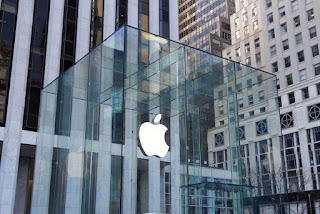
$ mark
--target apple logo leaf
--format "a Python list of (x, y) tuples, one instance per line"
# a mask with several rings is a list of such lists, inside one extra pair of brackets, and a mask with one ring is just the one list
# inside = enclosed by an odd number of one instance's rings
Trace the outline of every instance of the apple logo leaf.
[(161, 119), (162, 115), (163, 114), (158, 114), (154, 119), (154, 123), (159, 123)]

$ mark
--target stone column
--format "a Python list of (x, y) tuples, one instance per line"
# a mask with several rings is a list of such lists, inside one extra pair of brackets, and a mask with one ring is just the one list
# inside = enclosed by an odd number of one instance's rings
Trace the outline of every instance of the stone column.
[[(67, 162), (66, 198), (65, 207), (65, 213), (81, 213), (82, 190), (83, 174), (83, 164), (85, 140), (86, 120), (86, 114), (87, 104), (86, 99), (77, 99), (73, 97), (72, 105), (72, 109), (70, 139), (68, 147), (69, 151)], [(73, 94), (75, 94), (77, 89), (74, 88)], [(83, 67), (86, 68), (86, 66)]]
[(160, 213), (160, 165), (160, 159), (157, 157), (153, 156), (149, 158), (148, 165), (148, 212), (153, 213)]
[(311, 190), (313, 190), (313, 184), (311, 171), (310, 164), (310, 160), (308, 146), (308, 142), (307, 133), (305, 128), (309, 121), (306, 115), (308, 115), (308, 111), (307, 108), (303, 107), (299, 107), (294, 110), (293, 114), (296, 119), (295, 121), (300, 121), (295, 123), (298, 129), (298, 132), (300, 144), (300, 148), (302, 163), (303, 176), (304, 180), (305, 188), (306, 191)]
[[(70, 134), (70, 139), (68, 147), (69, 151), (67, 164), (67, 173), (66, 196), (65, 209), (66, 213), (81, 213), (82, 190), (83, 174), (83, 167), (85, 144), (86, 119), (87, 101), (87, 91), (73, 87), (73, 96), (69, 98), (72, 99), (71, 123)], [(76, 52), (75, 62), (79, 61), (84, 56), (89, 52), (90, 38), (91, 1), (83, 0), (79, 0), (78, 12), (77, 27)], [(88, 81), (88, 77), (90, 58), (85, 58), (74, 67), (74, 84), (80, 81), (81, 78), (85, 79), (82, 81)], [(87, 75), (86, 77), (80, 77), (76, 74), (83, 74)], [(85, 71), (80, 71), (81, 69), (85, 69)], [(80, 99), (81, 96), (84, 100)], [(84, 84), (88, 84), (84, 82)]]
[(21, 156), (19, 163), (18, 175), (17, 182), (17, 188), (15, 196), (15, 203), (14, 210), (14, 214), (22, 214), (26, 213), (26, 201), (28, 189), (29, 169), (31, 160), (30, 158), (22, 157)]
[(79, 0), (78, 12), (77, 25), (77, 31), (76, 48), (75, 63), (89, 52), (90, 41), (91, 11), (91, 0)]
[(15, 196), (20, 150), (20, 145), (23, 121), (23, 117), (24, 111), (27, 79), (30, 48), (32, 27), (33, 21), (34, 0), (19, 0), (18, 11), (16, 26), (14, 50), (13, 51), (12, 67), (10, 81), (10, 91), (8, 101), (6, 123), (4, 137), (3, 148), (1, 160), (0, 177), (0, 213), (10, 214), (14, 212)]
[(128, 4), (127, 8), (128, 12), (128, 25), (135, 27), (138, 27), (138, 0), (128, 0)]
[[(40, 118), (37, 145), (33, 186), (32, 196), (31, 213), (35, 214), (48, 213), (50, 187), (51, 173), (53, 149), (54, 126), (56, 109), (56, 102), (57, 96), (55, 95), (43, 94), (40, 106), (41, 118)], [(64, 0), (56, 0), (50, 2), (50, 7), (48, 25), (46, 53), (46, 58), (43, 87), (46, 86), (59, 76), (60, 70), (61, 45), (62, 39), (63, 18), (64, 14)]]
[[(96, 202), (96, 213), (98, 214), (109, 213), (110, 198), (110, 194), (111, 170), (111, 160), (112, 156), (111, 152), (112, 148), (112, 102), (110, 105), (106, 104), (102, 104), (105, 100), (100, 100), (100, 117), (99, 140), (99, 148), (97, 176)], [(112, 63), (107, 65), (108, 69), (102, 66), (102, 70), (100, 76), (101, 81), (100, 83), (101, 93), (108, 92), (112, 88), (113, 84), (113, 70), (108, 70), (113, 68), (113, 64), (108, 58), (114, 59), (113, 50), (107, 47), (102, 44), (102, 65), (106, 60), (106, 63)]]
[[(136, 199), (137, 189), (137, 135), (136, 137), (137, 129), (136, 125), (137, 123), (137, 112), (130, 109), (136, 109), (137, 103), (135, 102), (136, 98), (130, 99), (126, 99), (126, 94), (124, 94), (123, 97), (125, 104), (126, 109), (123, 109), (124, 113), (125, 134), (124, 139), (123, 156), (124, 160), (122, 179), (122, 200), (121, 204), (122, 208), (122, 213), (136, 213), (136, 205), (137, 197)], [(132, 71), (131, 66), (137, 66), (138, 60), (138, 32), (128, 28), (127, 30), (131, 33), (125, 35), (125, 52), (126, 50), (125, 63), (131, 64), (130, 67), (125, 65), (125, 75), (129, 75)], [(128, 24), (137, 27), (138, 25), (138, 0), (128, 0)], [(133, 87), (137, 89), (137, 85)], [(137, 75), (136, 73), (131, 75)]]
[(111, 185), (110, 187), (111, 177), (111, 160), (112, 154), (111, 156), (112, 136), (112, 106), (100, 105), (100, 127), (99, 144), (98, 167), (97, 172), (96, 207), (96, 213), (99, 214), (109, 213), (110, 199), (110, 191)]
[(40, 117), (39, 126), (38, 137), (36, 153), (35, 160), (35, 165), (32, 194), (31, 213), (36, 214), (48, 213), (49, 203), (50, 189), (50, 185), (52, 169), (52, 164), (54, 141), (54, 133), (56, 114), (56, 110), (57, 94), (54, 94), (42, 92), (41, 102), (40, 109), (40, 115), (43, 115)]
[(50, 2), (50, 6), (48, 26), (47, 40), (46, 53), (46, 60), (45, 67), (44, 80), (43, 85), (44, 87), (50, 83), (59, 76), (60, 70), (61, 47), (62, 39), (63, 20), (64, 14), (64, 0), (55, 0)]
[[(181, 176), (180, 147), (180, 125), (179, 110), (181, 105), (185, 105), (185, 103), (181, 103), (180, 99), (178, 99), (179, 95), (178, 89), (175, 95), (176, 99), (171, 103), (172, 109), (171, 107), (170, 130), (170, 138), (171, 144), (170, 153), (171, 155), (170, 160), (171, 164), (170, 168), (171, 182), (171, 213), (180, 213), (181, 205), (181, 198), (180, 191), (181, 183), (181, 179), (180, 174)], [(178, 72), (179, 67), (178, 62), (176, 64), (171, 66), (171, 72)], [(176, 82), (180, 82), (180, 79), (177, 79)], [(180, 66), (184, 68), (186, 65)], [(179, 78), (178, 74), (176, 78)]]
[(105, 39), (115, 32), (115, 26), (116, 8), (116, 0), (106, 0), (108, 1), (104, 1), (104, 8), (103, 27), (103, 39)]
[[(161, 202), (160, 193), (160, 158), (153, 156), (149, 158), (148, 165), (148, 212), (155, 213), (160, 213), (160, 200)], [(149, 31), (157, 35), (159, 34), (159, 0), (149, 1)], [(150, 60), (152, 60), (150, 56), (155, 57), (155, 56), (159, 57), (159, 52), (156, 48), (154, 42), (150, 42), (149, 52)], [(149, 121), (152, 121), (157, 114), (160, 113), (160, 107), (153, 111), (154, 114), (150, 114)], [(160, 91), (160, 88), (156, 88), (155, 91)], [(153, 91), (151, 88), (150, 91)]]
[(134, 104), (132, 102), (131, 104), (125, 100), (127, 109), (125, 109), (125, 137), (124, 142), (125, 140), (124, 153), (124, 161), (122, 179), (123, 180), (122, 185), (123, 185), (122, 192), (122, 214), (131, 213), (135, 213), (136, 209), (137, 195), (137, 147), (136, 132), (137, 132), (136, 128), (137, 112), (130, 109), (134, 108)]
[(175, 41), (179, 41), (178, 20), (178, 0), (170, 0), (169, 3), (169, 21), (170, 35), (170, 39)]

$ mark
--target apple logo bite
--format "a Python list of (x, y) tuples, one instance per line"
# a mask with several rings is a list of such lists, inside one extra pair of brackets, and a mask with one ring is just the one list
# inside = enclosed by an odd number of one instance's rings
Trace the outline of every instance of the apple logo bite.
[(155, 155), (159, 157), (164, 157), (167, 153), (169, 149), (169, 147), (165, 141), (165, 134), (167, 130), (168, 130), (166, 126), (160, 124), (160, 122), (162, 115), (158, 114), (154, 119), (153, 123), (147, 122), (143, 123), (140, 127), (139, 134), (140, 143), (143, 150), (146, 155), (149, 156)]

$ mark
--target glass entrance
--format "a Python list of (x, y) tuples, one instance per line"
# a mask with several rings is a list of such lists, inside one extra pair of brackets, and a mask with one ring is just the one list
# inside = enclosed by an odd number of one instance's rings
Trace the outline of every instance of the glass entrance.
[(123, 26), (77, 63), (41, 91), (41, 113), (35, 167), (32, 201), (32, 213), (250, 213), (269, 203), (271, 195), (278, 194), (286, 201), (285, 183), (281, 176), (282, 172), (280, 140), (281, 133), (277, 101), (276, 76), (157, 36), (128, 26)]

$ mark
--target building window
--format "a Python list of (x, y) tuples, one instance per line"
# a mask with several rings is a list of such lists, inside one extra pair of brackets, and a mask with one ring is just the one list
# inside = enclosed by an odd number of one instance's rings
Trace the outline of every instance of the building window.
[(250, 111), (249, 114), (250, 117), (254, 116), (254, 111)]
[(239, 39), (240, 37), (240, 31), (238, 29), (236, 32), (236, 39)]
[(259, 100), (259, 102), (264, 101), (264, 91), (260, 91), (258, 94)]
[(280, 8), (279, 7), (279, 12), (280, 18), (285, 16), (286, 15), (285, 11), (285, 7), (284, 6)]
[(272, 29), (268, 31), (269, 39), (270, 40), (274, 39), (275, 37), (275, 33), (274, 29)]
[[(28, 69), (29, 67), (28, 76), (26, 94), (25, 103), (25, 107), (23, 125), (23, 130), (37, 131), (38, 123), (39, 110), (40, 100), (40, 92), (43, 86), (43, 77), (45, 66), (46, 45), (47, 37), (47, 22), (49, 15), (49, 0), (36, 0), (35, 2), (32, 33), (30, 51), (29, 62)], [(5, 28), (7, 31), (8, 24), (6, 20), (2, 22), (7, 23)], [(1, 70), (2, 73), (3, 66)], [(2, 115), (0, 120), (1, 122)]]
[(261, 84), (263, 80), (262, 75), (258, 75), (257, 77), (257, 81), (258, 85), (262, 85)]
[(289, 42), (287, 38), (286, 40), (282, 41), (283, 47), (284, 52), (285, 51), (289, 49)]
[(302, 93), (302, 97), (304, 100), (309, 98), (309, 92), (308, 87), (304, 87), (306, 88), (301, 89)]
[(250, 51), (250, 44), (248, 43), (246, 44), (245, 45), (245, 53), (249, 53)]
[(293, 126), (294, 124), (293, 116), (292, 112), (287, 112), (289, 113), (285, 113), (280, 116), (280, 119), (282, 128), (288, 128)]
[(309, 27), (309, 31), (310, 39), (315, 38), (317, 35), (316, 31), (316, 27), (315, 26), (310, 28)]
[(260, 41), (258, 37), (257, 40), (256, 38), (254, 42), (255, 44), (255, 48), (261, 47), (260, 46)]
[(239, 129), (239, 136), (240, 140), (245, 140), (245, 126), (240, 126)]
[(296, 27), (300, 26), (300, 18), (301, 17), (297, 16), (293, 18), (295, 28)]
[(261, 53), (258, 53), (254, 56), (256, 56), (256, 63), (260, 62), (261, 60)]
[(220, 126), (223, 126), (225, 124), (223, 119), (221, 122), (220, 120)]
[(90, 29), (91, 27), (90, 34), (90, 50), (91, 50), (95, 47), (102, 42), (103, 36), (103, 9), (104, 1), (102, 0), (92, 0), (91, 18), (91, 22)]
[(307, 76), (306, 69), (303, 69), (299, 71), (300, 82), (301, 81), (308, 79), (307, 78)]
[(288, 33), (287, 32), (287, 23), (286, 22), (280, 25), (281, 33), (282, 34)]
[(244, 13), (243, 16), (243, 22), (246, 22), (248, 20), (248, 16), (247, 13)]
[(266, 7), (268, 8), (272, 6), (272, 0), (266, 0)]
[(254, 104), (253, 95), (249, 95), (248, 98), (248, 104), (250, 105)]
[(307, 13), (308, 21), (310, 21), (314, 19), (314, 10), (312, 9), (308, 10)]
[(244, 114), (240, 114), (239, 117), (240, 120), (244, 119)]
[(302, 50), (303, 51), (299, 51), (297, 54), (298, 59), (299, 63), (303, 62), (305, 60), (304, 55), (304, 51)]
[(1, 91), (0, 114), (0, 126), (4, 127), (6, 118), (9, 89), (11, 69), (12, 65), (11, 66), (14, 47), (14, 38), (16, 26), (16, 22), (18, 6), (18, 1), (2, 1), (1, 5), (0, 18), (1, 44), (0, 48), (1, 54), (0, 53), (1, 69)]
[(252, 16), (256, 16), (257, 14), (257, 8), (256, 7), (252, 9)]
[(296, 35), (295, 36), (296, 45), (298, 45), (302, 43), (302, 35), (303, 34), (299, 33)]
[(237, 18), (234, 19), (235, 26), (239, 26), (239, 19)]
[(278, 97), (278, 103), (279, 107), (282, 107), (282, 102), (281, 97)]
[(293, 81), (292, 74), (288, 74), (290, 75), (286, 75), (287, 84), (288, 86), (293, 84)]
[(285, 68), (287, 68), (291, 66), (291, 63), (290, 56), (286, 57), (284, 59)]
[(311, 106), (308, 106), (308, 112), (309, 120), (311, 121), (315, 121), (320, 119), (320, 105), (319, 103)]
[(320, 55), (319, 54), (318, 44), (314, 45), (311, 47), (313, 57)]
[(273, 22), (273, 13), (271, 13), (267, 15), (267, 23), (269, 24)]
[(223, 95), (223, 91), (221, 89), (218, 93), (219, 100), (220, 99), (222, 99)]
[(245, 26), (244, 29), (244, 34), (248, 34), (249, 32), (249, 26)]
[(215, 147), (220, 147), (218, 146), (224, 145), (224, 133), (222, 132), (220, 133), (215, 134)]
[(272, 68), (272, 72), (278, 72), (278, 63), (276, 62), (274, 62), (271, 64)]
[(127, 0), (116, 0), (116, 30), (118, 30), (122, 25), (127, 23), (127, 19), (128, 9)]
[(266, 112), (266, 108), (265, 107), (261, 107), (263, 108), (260, 108), (260, 113), (265, 113)]
[(315, 76), (320, 75), (320, 63), (319, 63), (315, 65), (314, 66)]
[(160, 5), (159, 7), (160, 9), (160, 36), (161, 36), (168, 39), (170, 38), (170, 34), (169, 19), (169, 0), (161, 0), (159, 1)]
[(221, 106), (219, 106), (219, 114), (222, 115), (224, 114), (224, 109), (223, 105)]
[(274, 45), (270, 47), (270, 55), (271, 57), (276, 55), (276, 46)]
[(295, 97), (294, 92), (290, 92), (292, 93), (288, 93), (289, 104), (291, 104), (295, 103)]
[(267, 122), (265, 118), (264, 120), (263, 120), (256, 122), (256, 131), (257, 135), (261, 135), (266, 134), (268, 133)]
[(256, 19), (253, 23), (253, 28), (254, 30), (258, 29), (258, 21)]
[(292, 11), (295, 11), (299, 9), (298, 0), (292, 0), (291, 3)]
[(239, 108), (243, 108), (244, 107), (243, 102), (243, 98), (239, 99), (238, 100), (238, 104)]
[(252, 79), (248, 79), (247, 82), (247, 88), (250, 89), (252, 88)]
[(240, 57), (241, 56), (241, 52), (240, 48), (237, 48), (236, 51), (236, 57)]
[[(227, 40), (231, 40), (231, 34), (223, 32), (222, 33), (222, 37)], [(225, 44), (224, 42), (223, 44)]]
[(245, 60), (245, 61), (247, 65), (251, 65), (251, 57), (247, 57)]
[(149, 0), (139, 0), (139, 28), (146, 31), (149, 31)]
[(64, 72), (66, 70), (73, 65), (75, 61), (76, 43), (77, 22), (78, 6), (78, 0), (76, 1), (65, 1), (64, 13), (64, 17), (62, 41), (61, 56), (60, 73)]

